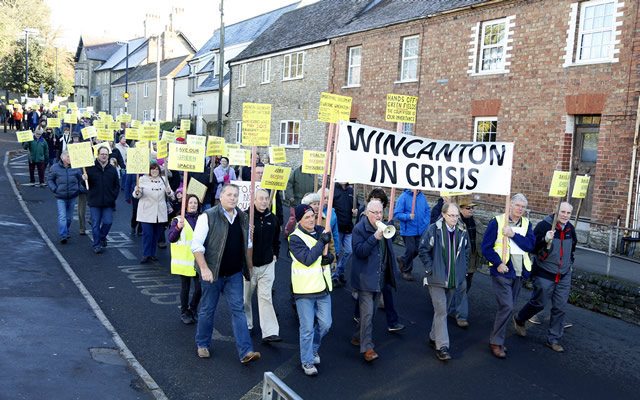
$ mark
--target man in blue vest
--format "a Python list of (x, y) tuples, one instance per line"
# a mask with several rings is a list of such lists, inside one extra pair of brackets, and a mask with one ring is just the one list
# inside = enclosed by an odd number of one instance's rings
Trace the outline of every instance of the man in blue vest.
[(414, 190), (406, 189), (399, 197), (396, 203), (394, 214), (394, 218), (400, 221), (400, 227), (401, 233), (405, 246), (405, 254), (397, 258), (398, 265), (402, 273), (402, 277), (409, 282), (414, 280), (412, 273), (414, 258), (418, 256), (418, 248), (422, 234), (426, 231), (429, 225), (431, 215), (429, 205), (423, 193), (418, 190), (416, 198), (415, 210), (412, 210)]

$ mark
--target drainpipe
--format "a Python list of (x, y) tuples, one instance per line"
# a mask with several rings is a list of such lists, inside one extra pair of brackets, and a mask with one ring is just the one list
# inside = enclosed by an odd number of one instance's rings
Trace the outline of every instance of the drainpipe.
[[(632, 156), (632, 162), (630, 170), (629, 183), (626, 217), (625, 220), (625, 228), (629, 228), (629, 221), (631, 209), (631, 202), (633, 190), (633, 179), (635, 168), (635, 164), (637, 155), (638, 143), (638, 139), (640, 127), (640, 97), (639, 97), (635, 124), (635, 128), (633, 145)], [(636, 193), (636, 206), (634, 212), (634, 227), (637, 222), (638, 212), (637, 208), (638, 198)]]

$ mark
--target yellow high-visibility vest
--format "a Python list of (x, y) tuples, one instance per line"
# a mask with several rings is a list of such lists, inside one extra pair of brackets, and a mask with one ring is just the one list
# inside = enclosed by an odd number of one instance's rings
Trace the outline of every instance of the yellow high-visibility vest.
[[(306, 266), (300, 262), (291, 254), (292, 259), (291, 278), (292, 286), (294, 294), (309, 294), (322, 292), (324, 290), (332, 291), (332, 284), (330, 266), (328, 265), (324, 267), (321, 264), (321, 256), (310, 266)], [(312, 248), (318, 241), (312, 237), (300, 231), (297, 226), (292, 234), (303, 240), (307, 247)]]
[(196, 276), (195, 263), (195, 258), (190, 248), (194, 232), (189, 223), (185, 219), (183, 228), (180, 234), (180, 239), (176, 242), (171, 244), (171, 273), (174, 274), (193, 277)]
[[(505, 226), (506, 219), (504, 214), (494, 217), (498, 224), (498, 229), (496, 240), (494, 244), (494, 249), (501, 259), (502, 259), (503, 241), (503, 237), (502, 231)], [(531, 261), (528, 253), (523, 254), (523, 266), (527, 271), (531, 271)], [(524, 227), (526, 232), (528, 231), (530, 220), (525, 217), (521, 217), (522, 221), (522, 227)], [(506, 260), (502, 260), (504, 264), (506, 265), (510, 259), (510, 255), (509, 240), (507, 240), (507, 245)], [(489, 266), (493, 266), (491, 262)]]

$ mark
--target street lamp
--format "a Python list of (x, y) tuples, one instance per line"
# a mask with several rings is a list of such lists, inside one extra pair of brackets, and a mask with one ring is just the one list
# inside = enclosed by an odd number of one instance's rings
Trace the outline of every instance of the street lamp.
[(117, 43), (121, 44), (125, 44), (126, 46), (125, 67), (125, 91), (123, 95), (123, 96), (125, 100), (125, 114), (128, 114), (128, 100), (130, 96), (128, 90), (128, 67), (129, 45), (129, 41), (120, 41)]
[(23, 31), (25, 35), (25, 82), (24, 86), (25, 92), (25, 102), (28, 95), (28, 57), (29, 51), (28, 47), (29, 39), (29, 34), (34, 34), (34, 35), (39, 33), (39, 30), (31, 28), (25, 28)]

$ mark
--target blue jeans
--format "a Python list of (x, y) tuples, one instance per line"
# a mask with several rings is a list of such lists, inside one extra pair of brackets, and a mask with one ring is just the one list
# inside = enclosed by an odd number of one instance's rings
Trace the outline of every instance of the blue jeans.
[(203, 212), (213, 207), (212, 206), (211, 204), (210, 204), (202, 204), (201, 211)]
[(196, 335), (196, 343), (198, 348), (208, 348), (211, 344), (214, 325), (214, 317), (220, 294), (224, 294), (231, 313), (232, 326), (239, 358), (241, 361), (253, 348), (247, 324), (243, 300), (243, 277), (241, 272), (228, 277), (220, 277), (212, 283), (206, 281), (200, 280), (202, 292)]
[(350, 233), (346, 234), (340, 233), (340, 241), (341, 239), (340, 247), (341, 251), (339, 261), (338, 261), (336, 270), (332, 274), (332, 279), (345, 275), (345, 268), (347, 264), (350, 260), (352, 255), (352, 234)]
[(163, 223), (147, 223), (141, 222), (142, 230), (143, 252), (143, 257), (148, 257), (155, 256), (158, 243), (160, 237), (164, 237), (163, 233), (164, 229)]
[(113, 222), (113, 207), (90, 207), (90, 212), (92, 228), (93, 243), (92, 247), (95, 248), (101, 247), (100, 240), (106, 240), (106, 238)]
[[(296, 299), (296, 306), (300, 324), (299, 330), (300, 340), (300, 348), (301, 364), (313, 363), (314, 358), (312, 353), (317, 353), (321, 343), (322, 338), (327, 334), (332, 324), (331, 309), (331, 299), (329, 294), (324, 296), (312, 298), (300, 298)], [(318, 320), (314, 326), (314, 319)]]
[(73, 220), (74, 208), (76, 200), (76, 197), (68, 200), (57, 199), (58, 219), (58, 231), (60, 239), (67, 238), (69, 237), (69, 228)]

